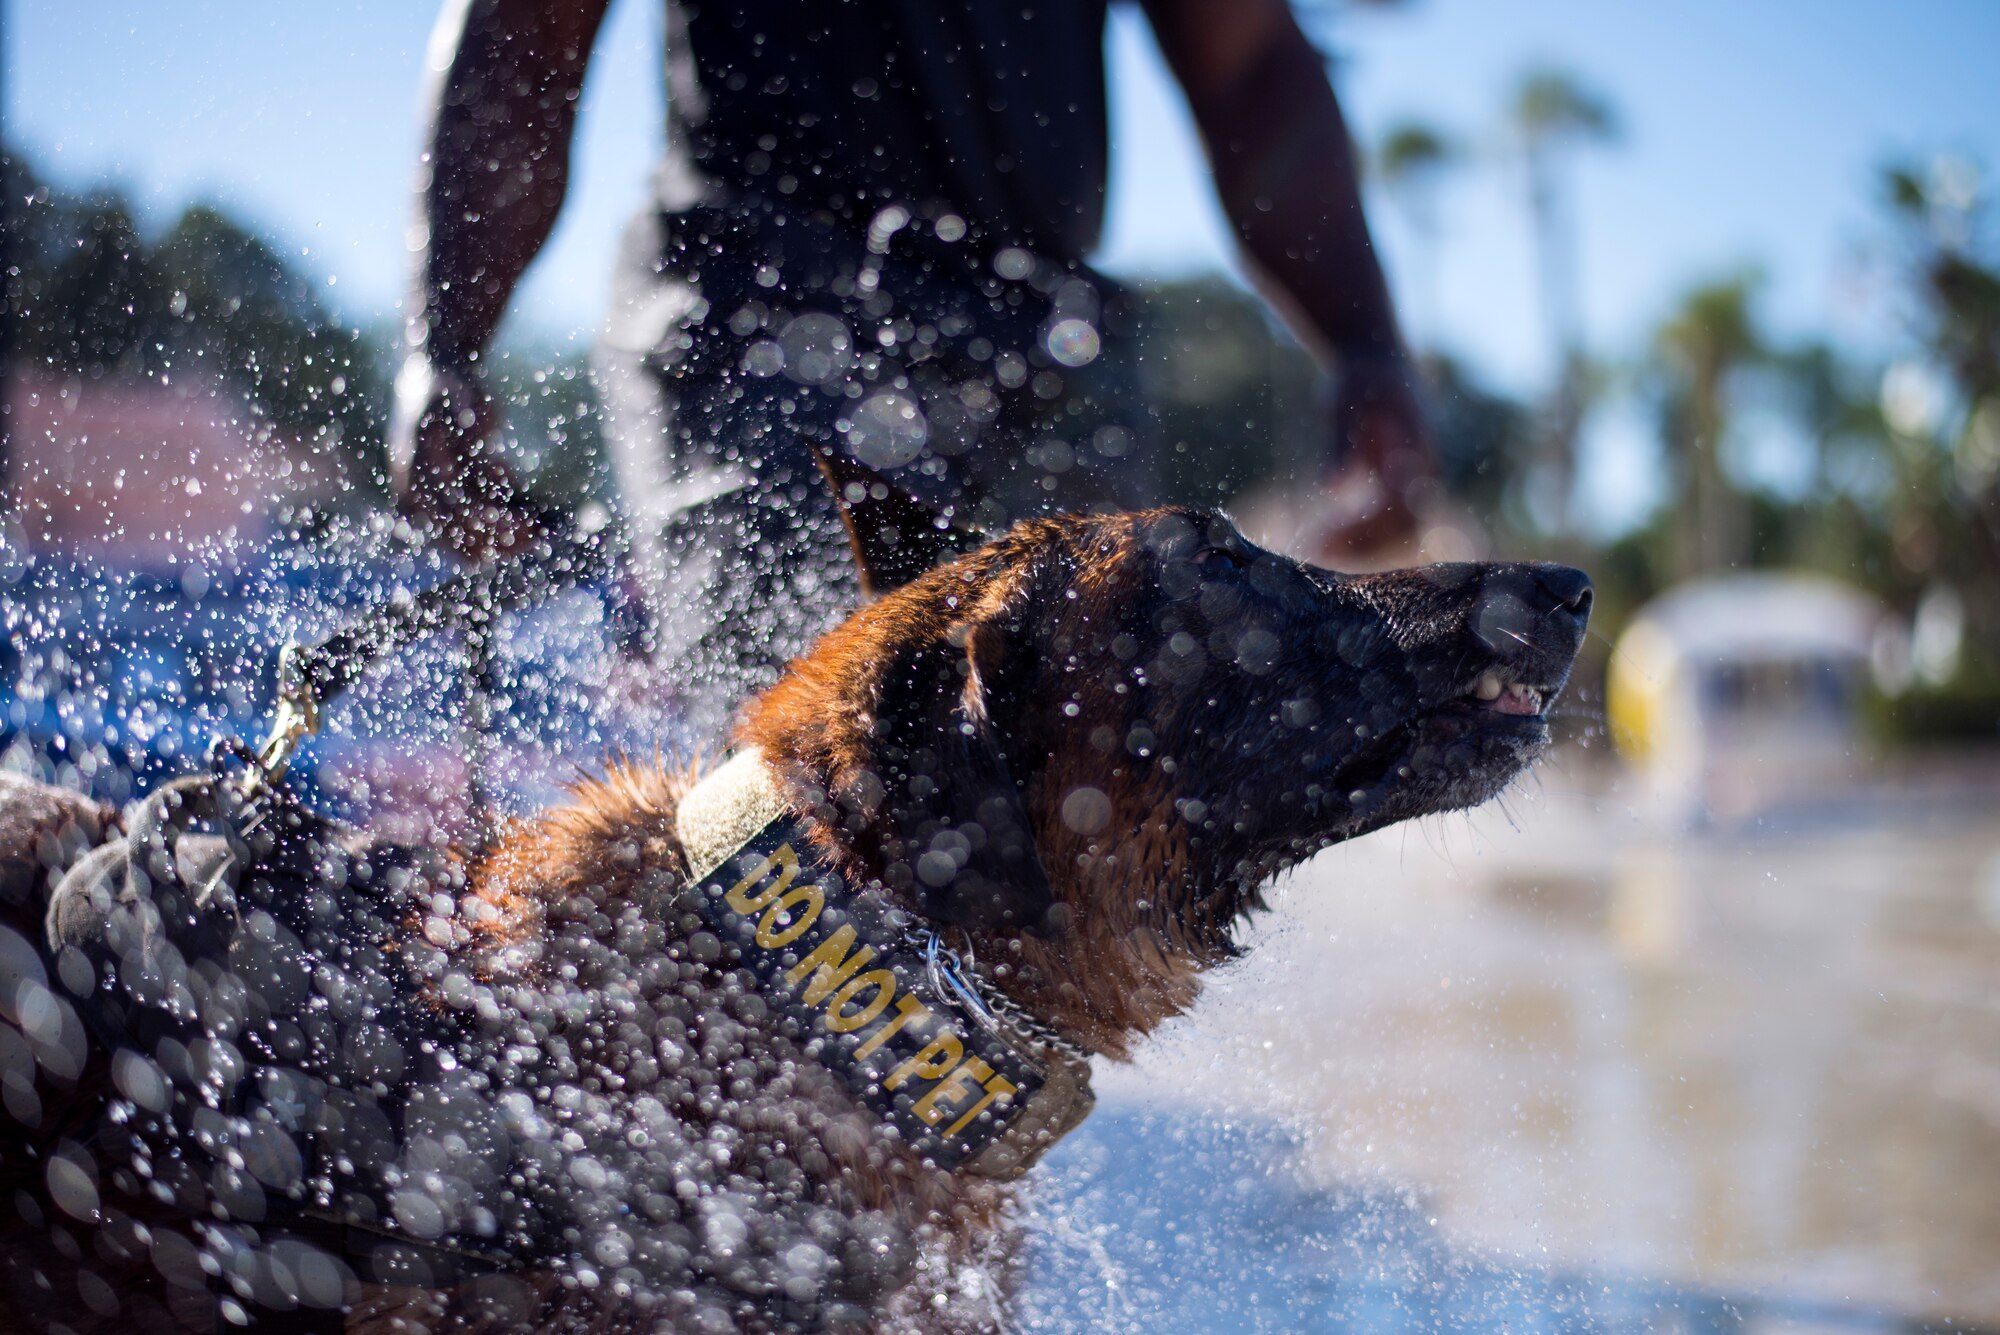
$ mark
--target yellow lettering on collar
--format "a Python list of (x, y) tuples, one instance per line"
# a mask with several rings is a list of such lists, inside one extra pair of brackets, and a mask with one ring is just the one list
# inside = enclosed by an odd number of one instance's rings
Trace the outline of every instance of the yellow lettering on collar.
[[(799, 872), (798, 855), (788, 842), (778, 848), (725, 894), (725, 901), (735, 912), (748, 916), (763, 908), (789, 887)], [(775, 870), (780, 873), (774, 885), (754, 895), (748, 892)]]
[(780, 948), (797, 939), (818, 919), (824, 907), (824, 895), (819, 885), (809, 882), (789, 889), (766, 908), (755, 932), (756, 945), (768, 949)]
[[(852, 979), (835, 994), (826, 1012), (826, 1024), (835, 1032), (853, 1032), (872, 1022), (885, 1009), (895, 992), (895, 975), (887, 969), (876, 969)], [(875, 988), (875, 996), (858, 1010), (848, 1011), (862, 990), (871, 986)]]
[(898, 1089), (912, 1074), (923, 1080), (935, 1080), (956, 1066), (963, 1054), (963, 1042), (956, 1033), (945, 1030), (932, 1039), (922, 1050), (896, 1067), (884, 1081), (884, 1087), (889, 1090)]
[(914, 1104), (912, 1111), (928, 1125), (935, 1125), (949, 1114), (953, 1106), (970, 1097), (974, 1089), (994, 1074), (992, 1068), (978, 1056), (970, 1056), (950, 1071), (926, 1094)]
[(985, 1095), (943, 1133), (945, 1139), (953, 1139), (982, 1111), (996, 1099), (1011, 1100), (1012, 1095), (1017, 1092), (1017, 1087), (1005, 1077), (995, 1074), (983, 1084)]
[(904, 1027), (912, 1023), (927, 1020), (933, 1015), (930, 1009), (913, 996), (906, 994), (897, 999), (897, 1014), (872, 1035), (858, 1045), (854, 1053), (855, 1060), (859, 1061), (868, 1057)]
[(835, 988), (845, 983), (852, 974), (875, 956), (876, 950), (865, 944), (855, 951), (856, 933), (852, 924), (844, 924), (785, 974), (787, 982), (796, 986), (809, 972), (813, 975), (803, 994), (804, 1004), (816, 1006)]

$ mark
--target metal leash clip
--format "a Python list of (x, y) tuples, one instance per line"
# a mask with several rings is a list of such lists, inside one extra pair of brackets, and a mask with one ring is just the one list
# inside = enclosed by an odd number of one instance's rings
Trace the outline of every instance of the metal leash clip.
[(296, 641), (286, 645), (279, 658), (277, 699), (271, 730), (246, 772), (240, 794), (246, 802), (271, 792), (282, 778), (300, 742), (320, 729), (320, 696), (305, 669), (306, 652)]
[(929, 980), (939, 994), (952, 998), (968, 1016), (989, 1033), (1006, 1043), (1007, 1037), (997, 1016), (990, 1010), (964, 975), (962, 963), (956, 953), (944, 945), (938, 933), (932, 931), (927, 933), (924, 949), (925, 962)]
[(1010, 1046), (1018, 1047), (1021, 1040), (1053, 1051), (1070, 1060), (1088, 1063), (1091, 1051), (1026, 1010), (1021, 1004), (994, 986), (983, 996), (960, 957), (944, 944), (936, 930), (923, 931), (921, 948), (931, 986), (941, 995), (953, 999), (972, 1020)]
[[(265, 821), (299, 743), (320, 729), (322, 695), (308, 668), (309, 651), (295, 642), (286, 644), (279, 657), (277, 693), (271, 728), (263, 744), (254, 750), (239, 739), (218, 736), (208, 748), (208, 763), (215, 776), (217, 794), (229, 814), (228, 823), (239, 839), (247, 840)], [(232, 782), (224, 776), (232, 761), (241, 763), (241, 772)]]

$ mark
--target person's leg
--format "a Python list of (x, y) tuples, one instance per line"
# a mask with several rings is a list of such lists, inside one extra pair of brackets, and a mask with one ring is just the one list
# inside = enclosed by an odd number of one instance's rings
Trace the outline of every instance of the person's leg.
[[(889, 474), (921, 495), (951, 499), (975, 522), (994, 529), (1039, 513), (1141, 508), (1161, 501), (1154, 446), (1156, 429), (1138, 372), (1128, 297), (1092, 274), (1037, 276), (1017, 305), (946, 287), (934, 302), (955, 316), (934, 322), (954, 332), (905, 367), (921, 406), (925, 445), (916, 459)], [(903, 282), (898, 292), (925, 295), (925, 284)], [(884, 289), (904, 275), (890, 274), (884, 277)]]
[[(1030, 514), (1148, 504), (1157, 499), (1148, 428), (1116, 304), (1083, 278), (1000, 291), (894, 261), (876, 273), (871, 296), (841, 257), (839, 236), (822, 237), (784, 270), (784, 290), (748, 278), (760, 240), (746, 233), (733, 238), (742, 251), (704, 271), (705, 297), (654, 261), (664, 251), (655, 219), (636, 225), (621, 264), (623, 297), (596, 359), (610, 443), (644, 591), (656, 626), (655, 669), (681, 702), (698, 745), (721, 741), (732, 709), (858, 602), (858, 586), (829, 491), (819, 475), (806, 440), (851, 455), (933, 506), (995, 529)], [(1087, 346), (1051, 342), (1060, 316), (1089, 331)]]
[(718, 341), (724, 331), (704, 327), (705, 304), (690, 284), (656, 273), (648, 257), (658, 253), (657, 227), (650, 219), (634, 224), (621, 265), (620, 296), (596, 351), (593, 367), (605, 413), (605, 434), (631, 544), (633, 568), (651, 625), (649, 692), (677, 714), (675, 743), (710, 752), (725, 742), (733, 710), (858, 601), (858, 587), (832, 499), (798, 431), (807, 420), (822, 417), (810, 387), (744, 378)]
[(659, 634), (653, 661), (664, 682), (676, 693), (695, 745), (709, 749), (726, 737), (736, 707), (774, 681), (783, 665), (800, 654), (860, 601), (858, 581), (830, 492), (809, 456), (764, 459), (750, 484), (677, 513), (659, 531), (657, 566), (649, 571), (648, 587)]

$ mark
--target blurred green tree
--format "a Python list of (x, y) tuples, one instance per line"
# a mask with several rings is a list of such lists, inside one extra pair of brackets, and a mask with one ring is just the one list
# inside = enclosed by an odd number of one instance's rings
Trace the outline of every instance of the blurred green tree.
[(612, 482), (602, 440), (602, 419), (586, 353), (552, 347), (520, 345), (497, 349), (489, 369), (491, 390), (506, 408), (511, 457), (536, 506), (571, 509), (590, 503), (609, 504), (612, 494)]
[(1372, 173), (1395, 208), (1402, 214), (1419, 251), (1411, 266), (1413, 295), (1405, 308), (1413, 308), (1417, 319), (1405, 321), (1417, 331), (1415, 342), (1433, 342), (1436, 328), (1437, 265), (1441, 228), (1438, 198), (1442, 184), (1465, 158), (1461, 146), (1441, 129), (1421, 120), (1405, 119), (1392, 124), (1383, 134), (1369, 159)]
[(1753, 298), (1760, 281), (1752, 273), (1698, 286), (1686, 294), (1655, 336), (1656, 371), (1661, 381), (1661, 418), (1671, 477), (1666, 567), (1677, 580), (1717, 573), (1746, 563), (1750, 554), (1748, 516), (1742, 496), (1726, 473), (1722, 451), (1731, 415), (1733, 381), (1748, 368), (1769, 360), (1769, 350), (1753, 313)]
[(1765, 502), (1765, 517), (1754, 526), (1767, 534), (1753, 552), (1762, 563), (1798, 565), (1863, 583), (1906, 610), (1916, 593), (1897, 580), (1883, 518), (1893, 494), (1887, 451), (1887, 430), (1879, 404), (1880, 371), (1857, 364), (1825, 341), (1813, 340), (1795, 348), (1773, 351), (1769, 363), (1779, 379), (1784, 408), (1809, 453), (1809, 472), (1794, 503)]
[(1316, 476), (1323, 433), (1313, 391), (1319, 374), (1310, 357), (1272, 320), (1267, 309), (1248, 292), (1219, 276), (1147, 283), (1136, 288), (1138, 365), (1145, 395), (1154, 408), (1162, 484), (1169, 499), (1213, 505), (1272, 478)]
[[(1315, 478), (1322, 441), (1317, 366), (1250, 293), (1219, 277), (1154, 282), (1139, 289), (1139, 364), (1146, 396), (1154, 406), (1165, 495), (1176, 501), (1224, 503), (1260, 487)], [(1526, 407), (1486, 388), (1466, 364), (1437, 352), (1419, 358), (1446, 488), (1488, 517), (1518, 513), (1519, 464), (1532, 440), (1532, 418)]]
[(343, 326), (319, 298), (312, 284), (267, 242), (211, 205), (199, 204), (187, 209), (154, 250), (154, 263), (168, 291), (167, 308), (177, 325), (174, 343), (183, 367), (199, 367), (236, 387), (256, 417), (312, 446), (341, 456), (352, 482), (373, 493), (386, 476), (379, 423), (386, 392), (378, 358), (358, 331)]
[(1440, 458), (1442, 479), (1448, 492), (1471, 507), (1485, 522), (1516, 529), (1523, 519), (1519, 495), (1520, 463), (1526, 458), (1534, 440), (1533, 416), (1525, 406), (1485, 387), (1467, 364), (1446, 354), (1432, 352), (1420, 357), (1433, 432)]
[(1507, 109), (1507, 121), (1523, 165), (1544, 315), (1557, 359), (1557, 382), (1548, 405), (1534, 472), (1529, 481), (1531, 511), (1545, 527), (1560, 531), (1570, 527), (1576, 469), (1576, 442), (1583, 418), (1588, 382), (1579, 299), (1578, 240), (1571, 178), (1571, 160), (1582, 146), (1614, 142), (1621, 129), (1613, 103), (1567, 72), (1552, 67), (1529, 70), (1518, 82)]
[(23, 164), (10, 188), (25, 205), (17, 215), (21, 242), (9, 311), (15, 354), (25, 365), (42, 364), (95, 378), (154, 374), (164, 365), (167, 320), (161, 282), (127, 202), (111, 191), (75, 197), (50, 190)]
[(126, 200), (111, 190), (72, 195), (37, 178), (16, 155), (7, 185), (17, 202), (17, 272), (7, 313), (17, 366), (118, 381), (205, 376), (240, 398), (251, 426), (336, 454), (363, 501), (379, 498), (383, 476), (380, 425), (387, 396), (380, 356), (360, 332), (342, 325), (305, 276), (268, 243), (212, 205), (191, 206), (155, 245), (146, 240)]
[[(1670, 494), (1644, 529), (1613, 542), (1597, 559), (1606, 582), (1638, 601), (1676, 581), (1744, 566), (1801, 565), (1866, 586), (1922, 627), (1926, 619), (1954, 626), (1945, 664), (1923, 667), (1913, 689), (1885, 704), (1885, 721), (1899, 738), (1992, 738), (2000, 721), (2000, 257), (1983, 228), (1985, 197), (1969, 164), (1948, 158), (1923, 166), (1900, 165), (1884, 172), (1884, 199), (1898, 256), (1894, 292), (1908, 316), (1912, 344), (1886, 366), (1859, 361), (1821, 340), (1776, 347), (1757, 318), (1758, 275), (1751, 271), (1692, 288), (1663, 321), (1638, 375), (1657, 391)], [(1804, 471), (1786, 486), (1756, 481), (1735, 448), (1776, 435), (1805, 449)]]
[[(1896, 478), (1889, 523), (1897, 562), (1908, 575), (1954, 598), (1964, 609), (1963, 674), (2000, 703), (2000, 250), (1986, 230), (1989, 201), (1980, 173), (1971, 162), (1945, 154), (1926, 164), (1898, 164), (1884, 171), (1885, 200), (1901, 246), (1919, 358), (1892, 367), (1882, 381), (1881, 402)], [(1944, 396), (1924, 392), (1927, 375), (1941, 376), (1950, 388)]]
[(1992, 259), (1978, 255), (1987, 205), (1978, 171), (1969, 161), (1943, 156), (1926, 171), (1903, 164), (1885, 170), (1886, 197), (1911, 246), (1914, 278), (1921, 298), (1924, 320), (1920, 329), (1932, 351), (1951, 372), (1974, 410), (2000, 392), (2000, 274)]

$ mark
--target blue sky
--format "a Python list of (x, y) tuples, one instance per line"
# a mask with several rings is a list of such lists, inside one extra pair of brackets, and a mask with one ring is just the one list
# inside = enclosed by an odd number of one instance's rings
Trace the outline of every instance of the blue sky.
[[(1866, 260), (1880, 245), (1872, 193), (1877, 167), (1894, 155), (1952, 150), (2000, 171), (2000, 7), (1987, 0), (1779, 3), (1691, 0), (1665, 5), (1549, 0), (1420, 0), (1384, 13), (1321, 1), (1314, 24), (1340, 56), (1339, 87), (1353, 130), (1365, 143), (1400, 116), (1421, 115), (1466, 139), (1474, 157), (1441, 197), (1442, 237), (1432, 253), (1381, 200), (1372, 215), (1413, 333), (1466, 355), (1491, 382), (1524, 393), (1543, 385), (1549, 365), (1520, 193), (1498, 120), (1508, 89), (1526, 66), (1549, 62), (1572, 70), (1616, 101), (1626, 130), (1618, 146), (1584, 154), (1575, 173), (1586, 325), (1594, 347), (1612, 357), (1638, 348), (1674, 295), (1693, 281), (1757, 264), (1767, 275), (1766, 311), (1782, 332), (1823, 332), (1859, 348), (1892, 344)], [(352, 320), (390, 319), (399, 296), (420, 80), (434, 11), (425, 0), (178, 0), (98, 0), (86, 5), (17, 0), (10, 6), (11, 126), (41, 169), (67, 184), (117, 180), (160, 223), (193, 198), (214, 197), (284, 240)], [(547, 337), (588, 339), (604, 300), (608, 254), (623, 220), (643, 197), (659, 130), (657, 5), (617, 0), (591, 72), (570, 206), (554, 242), (516, 301), (516, 329)], [(1120, 8), (1112, 27), (1115, 183), (1103, 261), (1119, 273), (1226, 267), (1230, 254), (1188, 120), (1137, 12)]]

